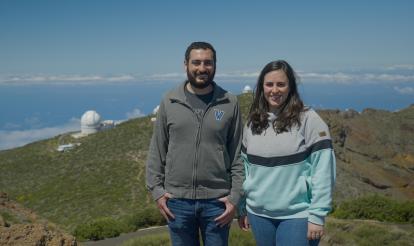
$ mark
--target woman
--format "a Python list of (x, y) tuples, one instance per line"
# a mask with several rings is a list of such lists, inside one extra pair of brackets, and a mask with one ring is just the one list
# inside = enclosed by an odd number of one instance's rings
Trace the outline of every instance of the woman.
[(253, 100), (243, 134), (242, 156), (245, 165), (246, 177), (243, 186), (245, 194), (245, 199), (239, 207), (239, 225), (245, 231), (251, 226), (257, 245), (317, 245), (324, 232), (324, 218), (331, 209), (333, 187), (335, 180), (335, 159), (328, 127), (315, 111), (309, 108), (305, 107), (298, 93), (295, 73), (287, 61), (279, 60), (268, 63), (263, 69), (258, 79)]

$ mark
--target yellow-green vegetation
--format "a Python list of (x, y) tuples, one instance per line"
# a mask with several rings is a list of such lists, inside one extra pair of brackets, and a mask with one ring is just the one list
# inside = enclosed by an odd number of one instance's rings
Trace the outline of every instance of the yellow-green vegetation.
[[(122, 246), (170, 246), (171, 244), (169, 237), (169, 235), (166, 231), (165, 233), (160, 233), (158, 234), (139, 237), (135, 239), (132, 239), (122, 244)], [(252, 246), (256, 245), (253, 237), (251, 232), (245, 232), (239, 229), (238, 226), (232, 226), (230, 232), (229, 241), (229, 245)]]
[(414, 224), (414, 201), (409, 201), (399, 202), (383, 196), (377, 195), (370, 195), (372, 196), (363, 197), (352, 200), (347, 201), (342, 203), (335, 207), (335, 209), (332, 215), (337, 218), (346, 219), (365, 219), (382, 221), (386, 222), (405, 223), (409, 223)]
[(168, 233), (160, 233), (158, 234), (151, 235), (135, 238), (137, 239), (131, 239), (121, 245), (123, 246), (137, 246), (141, 245), (152, 246), (171, 246), (170, 238)]
[(249, 112), (251, 103), (253, 98), (253, 94), (251, 93), (247, 93), (245, 94), (241, 94), (239, 97), (240, 111), (241, 109), (243, 122), (246, 122), (247, 117)]
[[(145, 161), (153, 126), (150, 117), (145, 117), (123, 123), (112, 130), (104, 131), (79, 139), (74, 139), (68, 134), (50, 139), (33, 143), (23, 147), (5, 151), (0, 151), (0, 191), (7, 192), (10, 198), (33, 210), (43, 217), (73, 232), (76, 226), (104, 217), (108, 217), (118, 220), (127, 216), (135, 214), (145, 208), (157, 210), (153, 201), (145, 187)], [(61, 153), (55, 150), (60, 143), (78, 142), (82, 144), (69, 151)]]
[(4, 211), (0, 210), (0, 219), (1, 219), (7, 223), (11, 223), (12, 224), (22, 222), (12, 214), (7, 211)]
[(145, 208), (131, 215), (124, 216), (123, 218), (115, 219), (109, 217), (99, 218), (79, 225), (75, 228), (74, 233), (78, 240), (82, 241), (85, 240), (100, 240), (106, 238), (117, 237), (123, 232), (128, 232), (135, 231), (138, 229), (148, 227), (154, 225), (158, 225), (165, 224), (164, 218), (160, 215), (159, 211), (149, 208)]
[[(345, 220), (330, 218), (328, 218), (326, 222), (326, 229), (325, 234), (320, 243), (321, 246), (330, 245), (358, 245), (362, 246), (383, 245), (393, 245), (397, 246), (406, 245), (414, 245), (414, 225), (405, 225), (377, 222), (379, 221), (349, 220)], [(168, 233), (166, 232), (157, 234), (139, 237), (125, 242), (121, 246), (170, 246), (171, 244)], [(229, 245), (233, 246), (251, 246), (256, 245), (252, 233), (241, 231), (237, 226), (233, 226), (230, 232)]]
[(80, 240), (90, 239), (91, 240), (100, 240), (105, 238), (118, 237), (122, 231), (128, 231), (127, 225), (122, 223), (114, 219), (110, 218), (101, 218), (91, 222), (83, 224), (77, 226), (73, 234)]
[(322, 245), (358, 245), (362, 246), (383, 245), (392, 245), (396, 246), (409, 245), (414, 245), (414, 225), (404, 225), (387, 223), (383, 223), (375, 221), (353, 220), (347, 220), (329, 219), (327, 225), (327, 232), (321, 244)]

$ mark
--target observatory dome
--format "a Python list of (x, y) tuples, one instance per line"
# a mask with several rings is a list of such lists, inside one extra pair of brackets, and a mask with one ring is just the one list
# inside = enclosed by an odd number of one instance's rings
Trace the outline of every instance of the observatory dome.
[(99, 131), (101, 124), (101, 118), (99, 114), (95, 111), (91, 110), (87, 111), (86, 111), (81, 118), (81, 132), (85, 134), (88, 134), (95, 133), (98, 131)]
[(252, 92), (252, 88), (248, 85), (246, 85), (243, 90), (243, 93), (248, 93)]
[(159, 105), (158, 105), (153, 109), (153, 113), (154, 115), (158, 113), (159, 109)]

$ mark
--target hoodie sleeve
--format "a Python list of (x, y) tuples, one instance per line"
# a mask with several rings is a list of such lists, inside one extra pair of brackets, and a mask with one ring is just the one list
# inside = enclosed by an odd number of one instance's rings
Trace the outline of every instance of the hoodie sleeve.
[(323, 225), (325, 217), (332, 208), (332, 200), (333, 192), (336, 176), (336, 164), (335, 155), (333, 150), (331, 138), (328, 127), (318, 114), (312, 110), (309, 114), (305, 127), (306, 131), (305, 136), (305, 140), (311, 149), (310, 162), (312, 166), (311, 171), (310, 183), (311, 189), (311, 203), (309, 209), (309, 214), (308, 221), (315, 224)]
[(228, 135), (227, 146), (229, 153), (230, 159), (232, 164), (231, 167), (231, 172), (232, 184), (229, 199), (234, 205), (238, 205), (242, 192), (242, 184), (244, 180), (244, 170), (243, 163), (240, 157), (241, 142), (242, 134), (242, 128), (241, 115), (238, 102), (236, 97), (236, 99), (233, 116), (232, 124)]
[(167, 126), (166, 114), (164, 101), (162, 101), (158, 112), (156, 121), (150, 145), (148, 155), (146, 166), (146, 184), (147, 188), (151, 193), (154, 199), (156, 200), (166, 193), (164, 187), (166, 156), (168, 149), (168, 142), (169, 138)]

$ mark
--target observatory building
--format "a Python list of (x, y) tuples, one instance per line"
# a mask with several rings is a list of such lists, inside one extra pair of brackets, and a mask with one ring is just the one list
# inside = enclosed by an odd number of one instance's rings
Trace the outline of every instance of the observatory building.
[(251, 93), (252, 92), (252, 88), (248, 85), (246, 85), (243, 90), (242, 93)]
[(91, 134), (95, 133), (99, 131), (101, 127), (101, 117), (96, 111), (90, 110), (88, 111), (86, 111), (81, 118), (81, 133), (85, 135)]
[(95, 111), (93, 110), (87, 110), (82, 116), (80, 122), (81, 127), (81, 131), (76, 133), (72, 134), (72, 137), (77, 138), (85, 137), (86, 136), (90, 134), (96, 133), (100, 131), (110, 129), (115, 127), (119, 122), (115, 122), (114, 120), (102, 120), (101, 116)]
[[(102, 120), (101, 116), (97, 112), (93, 110), (87, 110), (82, 116), (80, 122), (81, 128), (80, 126), (81, 130), (70, 135), (76, 139), (80, 138), (96, 133), (100, 131), (114, 128), (120, 122), (112, 120)], [(70, 143), (66, 144), (60, 143), (56, 150), (60, 152), (68, 151), (80, 145), (80, 143)]]
[(151, 122), (155, 122), (156, 121), (156, 116), (159, 110), (159, 105), (157, 105), (153, 110), (152, 114), (155, 116), (155, 117), (151, 117)]

